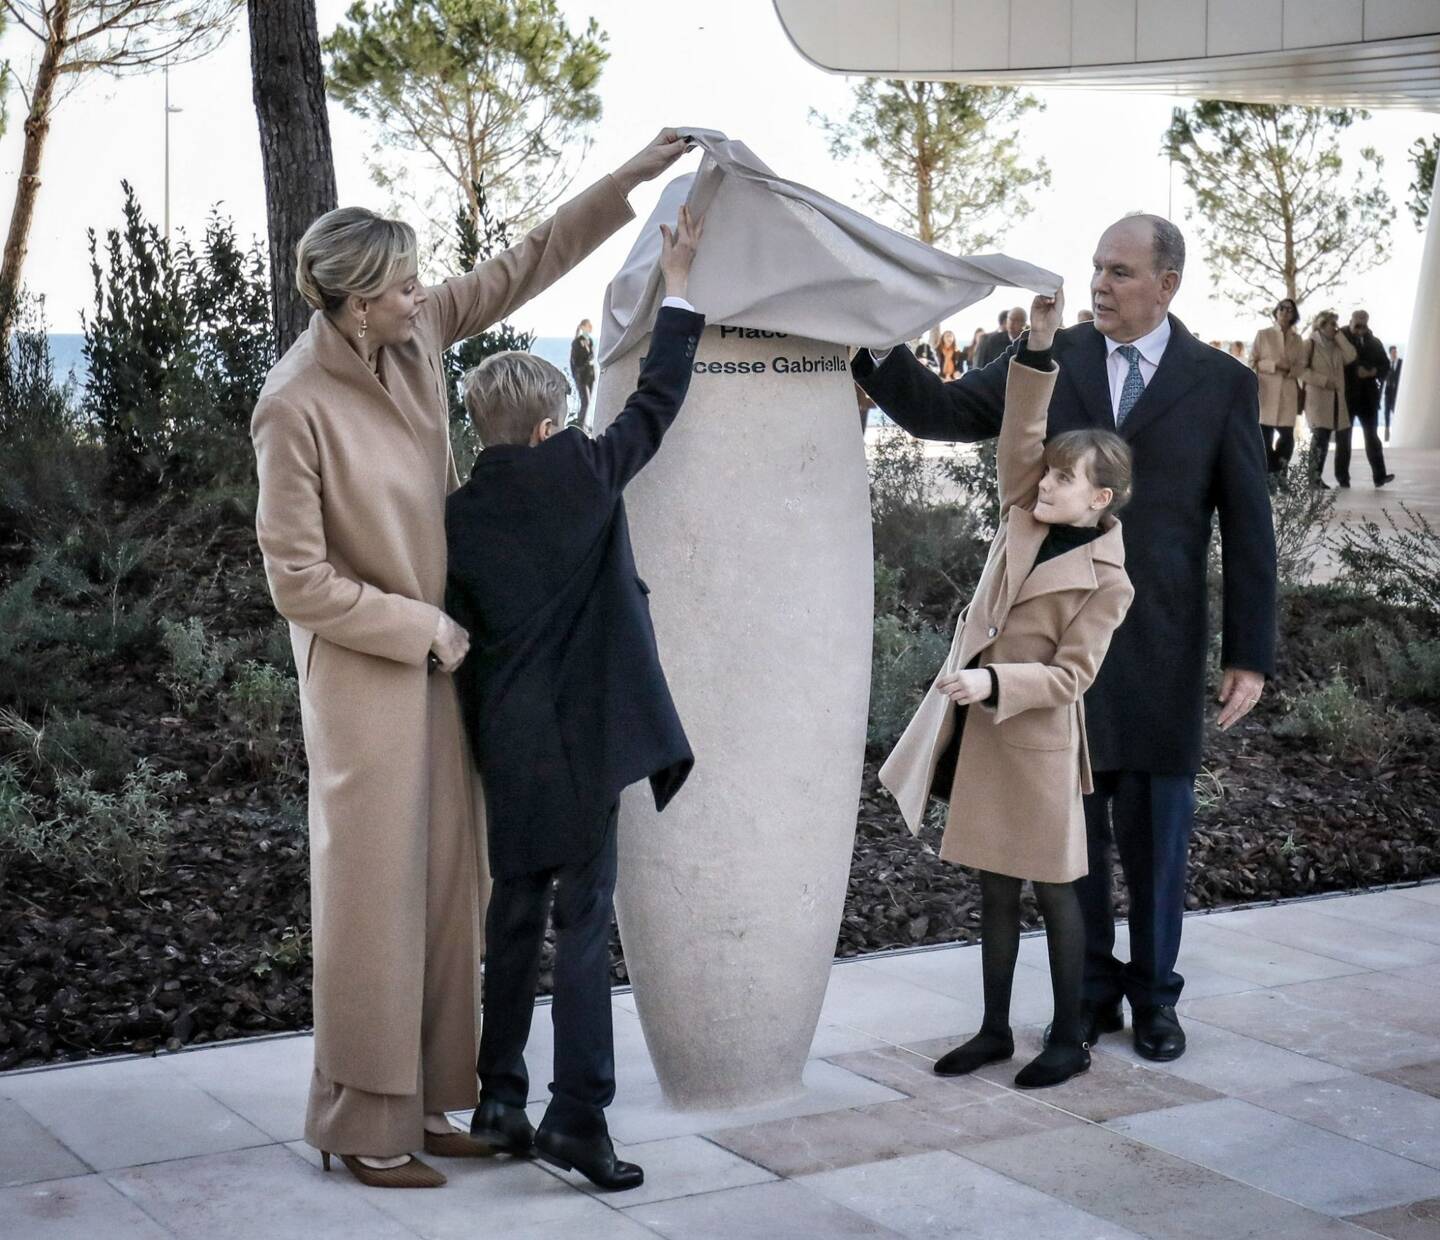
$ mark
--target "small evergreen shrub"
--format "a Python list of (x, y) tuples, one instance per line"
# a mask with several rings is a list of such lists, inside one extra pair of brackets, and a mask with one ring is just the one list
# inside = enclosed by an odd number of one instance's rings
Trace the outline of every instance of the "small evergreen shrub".
[(169, 669), (161, 673), (161, 679), (183, 713), (193, 713), (200, 701), (212, 694), (222, 682), (234, 656), (235, 642), (210, 635), (203, 621), (196, 616), (177, 623), (166, 619), (160, 621), (163, 645), (170, 657)]
[(885, 614), (875, 618), (867, 746), (879, 757), (896, 743), (942, 665), (950, 649), (951, 636), (929, 626), (908, 627), (897, 615)]
[(1334, 544), (1342, 566), (1342, 580), (1357, 590), (1386, 602), (1421, 607), (1433, 613), (1440, 610), (1440, 533), (1425, 516), (1402, 505), (1403, 521), (1385, 512), (1386, 529), (1371, 519), (1341, 525)]
[(1337, 669), (1330, 680), (1319, 687), (1293, 695), (1283, 695), (1289, 712), (1275, 726), (1275, 734), (1313, 742), (1324, 755), (1363, 761), (1378, 765), (1385, 761), (1405, 735), (1406, 721), (1398, 712), (1372, 704), (1359, 694), (1343, 672)]
[(249, 764), (256, 773), (265, 773), (271, 770), (284, 750), (287, 734), (284, 725), (298, 705), (298, 685), (294, 677), (268, 664), (253, 660), (244, 663), (225, 697), (226, 714), (241, 730), (241, 741)]
[(1402, 701), (1421, 702), (1440, 702), (1440, 640), (1410, 640), (1393, 650), (1388, 658), (1389, 682), (1393, 696)]

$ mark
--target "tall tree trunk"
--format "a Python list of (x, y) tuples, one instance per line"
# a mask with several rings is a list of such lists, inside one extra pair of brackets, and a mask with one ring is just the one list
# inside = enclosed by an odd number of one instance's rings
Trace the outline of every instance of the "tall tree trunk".
[(30, 233), (40, 184), (40, 169), (45, 143), (49, 133), (55, 92), (68, 44), (71, 0), (57, 0), (50, 11), (46, 42), (31, 93), (31, 105), (24, 124), (24, 146), (9, 229), (0, 263), (0, 342), (8, 341), (21, 286)]
[(314, 0), (247, 0), (251, 48), (253, 96), (258, 118), (266, 189), (273, 311), (277, 352), (283, 353), (307, 325), (311, 311), (296, 289), (294, 264), (296, 248), (305, 230), (318, 216), (337, 207), (337, 193)]

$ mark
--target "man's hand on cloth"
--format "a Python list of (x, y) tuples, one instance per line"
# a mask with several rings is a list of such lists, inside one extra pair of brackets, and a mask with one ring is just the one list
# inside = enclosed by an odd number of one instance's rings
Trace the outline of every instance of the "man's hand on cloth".
[(1222, 708), (1216, 721), (1221, 730), (1227, 730), (1251, 711), (1263, 695), (1265, 684), (1265, 675), (1250, 670), (1231, 668), (1224, 671), (1218, 699)]
[(673, 230), (664, 224), (659, 225), (662, 236), (662, 254), (660, 262), (667, 297), (686, 298), (689, 274), (703, 230), (703, 218), (693, 216), (688, 205), (681, 205), (677, 224)]
[(658, 176), (668, 168), (691, 146), (673, 127), (661, 130), (655, 139), (611, 174), (626, 196), (639, 185)]

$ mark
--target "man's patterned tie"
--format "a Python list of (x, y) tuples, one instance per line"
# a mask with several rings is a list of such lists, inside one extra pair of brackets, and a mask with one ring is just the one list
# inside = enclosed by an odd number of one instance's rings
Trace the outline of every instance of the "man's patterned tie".
[(1119, 345), (1115, 351), (1127, 360), (1129, 368), (1124, 380), (1115, 421), (1117, 431), (1122, 426), (1144, 392), (1145, 383), (1139, 366), (1140, 352), (1134, 345)]

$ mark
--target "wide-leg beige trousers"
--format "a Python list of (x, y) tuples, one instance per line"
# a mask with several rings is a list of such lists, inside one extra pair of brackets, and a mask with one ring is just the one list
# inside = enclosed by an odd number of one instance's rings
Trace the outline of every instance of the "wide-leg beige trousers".
[[(331, 1080), (315, 1068), (312, 1073), (305, 1130), (306, 1142), (330, 1153), (390, 1157), (422, 1149), (424, 1114), (471, 1109), (478, 1103), (477, 1062), (480, 986), (479, 967), (483, 946), (483, 909), (489, 886), (483, 835), (483, 816), (477, 800), (476, 813), (444, 817), (429, 824), (426, 896), (426, 936), (419, 1078), (414, 1094), (376, 1094)], [(452, 736), (456, 744), (431, 744), (430, 756), (432, 787), (437, 776), (453, 780), (457, 762), (469, 777), (473, 768), (462, 730), (435, 726), (438, 712), (454, 709), (454, 694), (430, 693), (430, 738)], [(470, 778), (478, 800), (479, 779)]]

